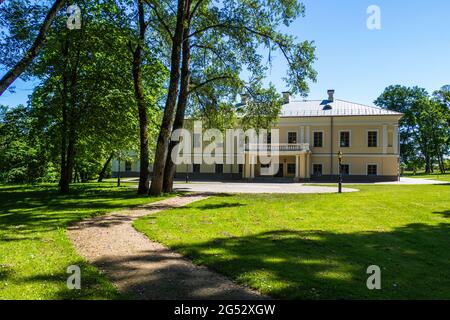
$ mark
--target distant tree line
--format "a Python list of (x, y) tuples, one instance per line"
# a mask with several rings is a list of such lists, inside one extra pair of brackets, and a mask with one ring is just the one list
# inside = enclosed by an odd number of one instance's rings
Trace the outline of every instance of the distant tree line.
[(430, 95), (425, 89), (417, 87), (407, 87), (399, 85), (395, 85), (386, 88), (385, 90), (375, 102), (377, 106), (403, 113), (404, 115), (400, 122), (400, 148), (401, 160), (406, 167), (416, 171), (417, 169), (424, 168), (426, 173), (432, 173), (435, 166), (438, 167), (441, 173), (445, 173), (447, 168), (448, 159), (450, 155), (450, 85), (446, 85), (441, 88)]

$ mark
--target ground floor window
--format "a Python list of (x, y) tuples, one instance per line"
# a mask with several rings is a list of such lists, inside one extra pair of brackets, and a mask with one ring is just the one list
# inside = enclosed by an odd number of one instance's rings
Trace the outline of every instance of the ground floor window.
[(243, 172), (243, 164), (239, 164), (238, 168), (238, 172), (241, 173)]
[(367, 166), (367, 173), (369, 176), (373, 176), (375, 175), (376, 177), (377, 173), (377, 165), (371, 164)]
[(223, 173), (223, 164), (216, 164), (215, 167), (215, 172), (218, 173)]
[(313, 175), (318, 176), (322, 176), (322, 164), (313, 164)]
[(131, 171), (132, 167), (132, 165), (131, 161), (126, 161), (125, 164), (125, 171)]
[(348, 164), (342, 164), (341, 167), (341, 171), (343, 175), (349, 175), (350, 173), (350, 165)]
[(289, 163), (287, 167), (287, 173), (290, 174), (295, 174), (296, 172), (296, 170), (295, 163)]
[(193, 172), (195, 173), (199, 173), (200, 171), (200, 164), (193, 164)]

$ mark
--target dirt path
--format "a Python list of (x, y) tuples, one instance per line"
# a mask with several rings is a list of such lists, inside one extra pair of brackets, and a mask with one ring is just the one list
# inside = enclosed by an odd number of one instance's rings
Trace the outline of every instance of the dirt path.
[(137, 299), (260, 299), (264, 297), (255, 292), (234, 283), (227, 278), (205, 268), (197, 266), (188, 260), (158, 243), (151, 241), (145, 236), (134, 229), (132, 223), (137, 218), (171, 208), (179, 207), (207, 198), (207, 195), (194, 194), (171, 198), (132, 209), (111, 213), (107, 215), (80, 222), (70, 227), (67, 232), (78, 253), (105, 273), (115, 286), (122, 292), (128, 294)]

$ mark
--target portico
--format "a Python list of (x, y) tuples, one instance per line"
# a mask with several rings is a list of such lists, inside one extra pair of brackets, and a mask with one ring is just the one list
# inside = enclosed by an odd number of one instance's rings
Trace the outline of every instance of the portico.
[[(272, 176), (277, 177), (290, 177), (297, 181), (309, 180), (311, 176), (310, 168), (311, 166), (311, 152), (309, 149), (309, 144), (254, 144), (246, 147), (245, 152), (245, 160), (243, 172), (243, 178), (248, 179), (253, 179), (257, 177), (268, 177)], [(269, 167), (261, 163), (259, 156), (266, 154), (273, 159), (275, 158), (275, 162), (271, 161), (278, 166), (278, 171), (276, 174), (268, 176), (262, 174), (261, 167)]]

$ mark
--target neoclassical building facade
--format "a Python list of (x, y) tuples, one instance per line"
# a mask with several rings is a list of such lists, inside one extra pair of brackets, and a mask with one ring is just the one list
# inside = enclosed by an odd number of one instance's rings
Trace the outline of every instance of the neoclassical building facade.
[[(279, 139), (278, 143), (273, 142), (269, 133), (264, 143), (245, 143), (243, 163), (228, 164), (225, 160), (221, 163), (209, 164), (204, 163), (192, 164), (181, 164), (177, 166), (177, 179), (235, 180), (239, 179), (248, 180), (277, 180), (282, 179), (288, 181), (318, 181), (335, 180), (339, 173), (338, 151), (342, 153), (341, 168), (345, 181), (393, 181), (399, 178), (399, 134), (398, 123), (402, 116), (400, 113), (371, 106), (335, 99), (333, 90), (329, 90), (327, 99), (322, 100), (292, 101), (289, 92), (283, 92), (285, 102), (278, 120), (272, 129), (278, 129)], [(269, 166), (258, 161), (258, 153), (262, 150), (275, 150), (279, 156), (277, 173), (272, 176), (263, 175), (263, 168)], [(121, 175), (136, 175), (134, 168), (139, 168), (138, 163), (131, 163)], [(113, 173), (118, 171), (117, 160), (113, 164)], [(246, 103), (245, 95), (240, 103)]]

